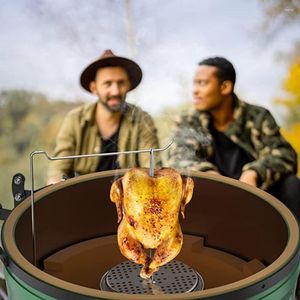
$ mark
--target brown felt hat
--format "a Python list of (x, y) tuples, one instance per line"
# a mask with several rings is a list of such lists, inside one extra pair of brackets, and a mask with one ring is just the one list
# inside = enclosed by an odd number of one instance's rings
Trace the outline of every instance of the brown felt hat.
[(99, 68), (114, 66), (118, 66), (122, 67), (127, 71), (131, 84), (130, 90), (131, 90), (138, 86), (142, 78), (142, 71), (138, 64), (131, 60), (123, 57), (115, 56), (111, 50), (106, 50), (100, 57), (99, 59), (95, 61), (85, 68), (80, 77), (80, 82), (83, 88), (90, 92), (91, 92), (89, 87), (91, 80), (92, 82), (95, 78), (96, 73)]

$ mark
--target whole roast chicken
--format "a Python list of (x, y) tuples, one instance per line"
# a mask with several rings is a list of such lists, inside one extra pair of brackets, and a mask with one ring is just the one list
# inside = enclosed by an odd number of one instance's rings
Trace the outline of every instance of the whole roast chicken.
[[(140, 274), (142, 278), (147, 279), (163, 265), (175, 258), (181, 249), (183, 241), (183, 237), (178, 218), (180, 209), (183, 217), (185, 205), (191, 200), (193, 192), (194, 184), (193, 180), (189, 177), (185, 178), (181, 176), (179, 172), (174, 169), (166, 168), (155, 170), (154, 176), (149, 176), (149, 169), (145, 168), (132, 168), (124, 176), (113, 183), (111, 188), (110, 195), (111, 199), (116, 205), (119, 225), (118, 230), (118, 244), (121, 252), (125, 257), (134, 262), (143, 265)], [(150, 249), (153, 255), (149, 255), (146, 249)]]

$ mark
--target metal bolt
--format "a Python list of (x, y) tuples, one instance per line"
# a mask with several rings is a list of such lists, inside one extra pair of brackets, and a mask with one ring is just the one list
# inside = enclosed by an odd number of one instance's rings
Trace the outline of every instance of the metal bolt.
[(21, 184), (23, 181), (23, 179), (21, 175), (18, 175), (14, 177), (14, 183), (17, 185)]
[(15, 201), (19, 202), (23, 200), (23, 194), (21, 193), (16, 193), (16, 195), (14, 197)]

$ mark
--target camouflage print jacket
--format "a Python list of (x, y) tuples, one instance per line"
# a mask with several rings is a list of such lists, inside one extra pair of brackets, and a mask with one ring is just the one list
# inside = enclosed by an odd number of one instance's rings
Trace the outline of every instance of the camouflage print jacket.
[[(261, 107), (249, 104), (241, 101), (235, 96), (234, 120), (230, 127), (224, 132), (227, 137), (247, 152), (254, 160), (244, 165), (243, 171), (250, 169), (255, 170), (258, 174), (261, 180), (259, 187), (265, 190), (280, 179), (283, 176), (290, 173), (296, 173), (297, 169), (297, 157), (295, 152), (291, 146), (281, 135), (278, 126), (269, 111)], [(202, 171), (214, 170), (218, 171), (216, 166), (210, 162), (214, 151), (214, 143), (213, 138), (209, 131), (209, 126), (210, 118), (209, 113), (194, 111), (192, 113), (181, 116), (176, 122), (176, 128), (173, 138), (174, 142), (168, 155), (168, 166), (183, 169)]]

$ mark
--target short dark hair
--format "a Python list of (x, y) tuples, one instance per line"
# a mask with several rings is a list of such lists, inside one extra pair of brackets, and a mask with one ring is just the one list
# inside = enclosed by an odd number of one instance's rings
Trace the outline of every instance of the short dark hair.
[(228, 80), (232, 82), (234, 87), (236, 79), (236, 73), (234, 67), (232, 63), (226, 59), (222, 57), (212, 57), (203, 60), (198, 64), (199, 66), (204, 65), (213, 66), (217, 68), (218, 70), (217, 72), (217, 76), (221, 82)]

